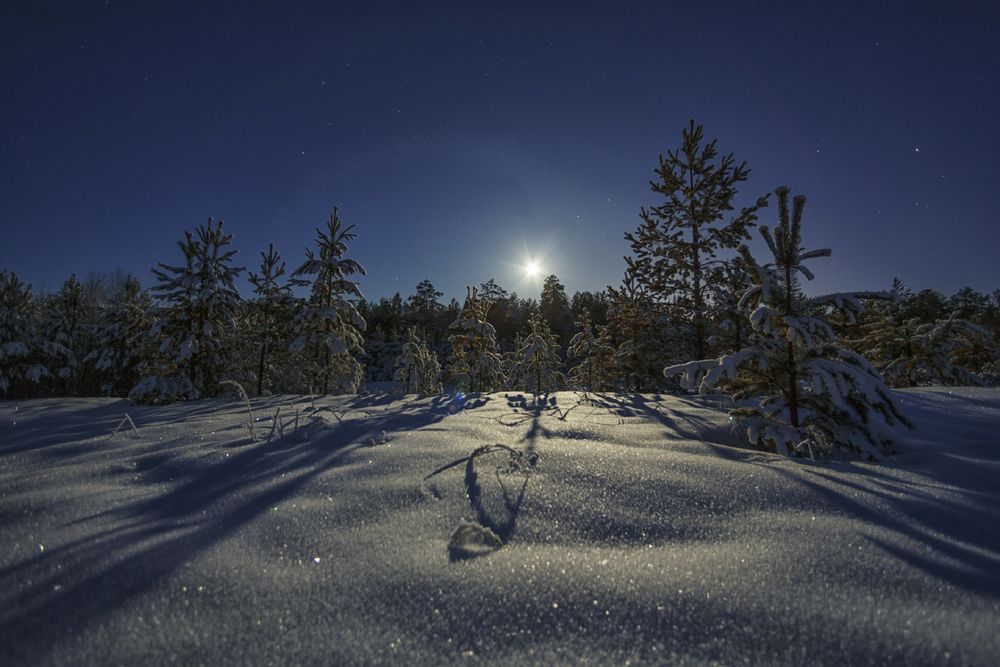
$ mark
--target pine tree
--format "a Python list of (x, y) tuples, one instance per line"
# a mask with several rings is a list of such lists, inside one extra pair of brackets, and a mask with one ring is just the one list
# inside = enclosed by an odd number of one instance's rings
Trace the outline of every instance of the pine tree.
[(100, 387), (103, 394), (120, 396), (125, 394), (135, 385), (139, 378), (138, 368), (148, 350), (144, 348), (147, 339), (146, 335), (152, 323), (152, 300), (148, 291), (142, 289), (138, 280), (133, 276), (127, 276), (116, 288), (104, 309), (102, 324), (98, 329), (95, 346), (85, 359), (97, 372), (102, 381)]
[(612, 380), (614, 364), (614, 350), (607, 342), (607, 334), (604, 328), (595, 337), (588, 310), (582, 310), (576, 324), (577, 333), (570, 342), (569, 357), (580, 361), (569, 370), (569, 383), (572, 387), (584, 390), (597, 392), (604, 391), (612, 386)]
[(918, 317), (898, 322), (890, 315), (881, 314), (871, 317), (862, 327), (863, 336), (855, 343), (855, 347), (879, 369), (889, 385), (896, 388), (932, 385), (956, 386), (981, 385), (986, 382), (964, 361), (969, 358), (984, 357), (988, 360), (999, 351), (990, 329), (957, 317), (958, 312), (954, 312), (950, 317), (932, 322), (921, 322)]
[(296, 316), (296, 338), (289, 347), (292, 352), (305, 352), (313, 387), (327, 395), (332, 389), (339, 393), (352, 393), (357, 391), (363, 381), (363, 369), (356, 357), (363, 352), (363, 333), (366, 329), (366, 323), (359, 313), (357, 305), (364, 298), (357, 283), (349, 278), (353, 275), (366, 275), (365, 269), (357, 261), (344, 257), (349, 248), (347, 242), (356, 238), (353, 225), (344, 227), (335, 208), (324, 230), (316, 229), (318, 253), (306, 249), (307, 260), (294, 272), (293, 277), (311, 276), (311, 280), (299, 279), (298, 284), (311, 286), (311, 296)]
[(481, 284), (478, 293), (480, 299), (490, 304), (487, 314), (487, 320), (495, 329), (497, 341), (507, 351), (518, 333), (523, 323), (518, 314), (518, 298), (516, 294), (509, 293), (491, 278), (486, 282)]
[(75, 275), (71, 275), (63, 284), (59, 291), (45, 301), (43, 309), (43, 318), (46, 338), (58, 344), (61, 352), (50, 357), (47, 364), (53, 374), (57, 386), (54, 390), (55, 395), (73, 394), (77, 383), (80, 363), (87, 352), (88, 337), (85, 328), (90, 318), (84, 296), (83, 285), (77, 280)]
[(667, 339), (673, 332), (663, 313), (654, 302), (647, 289), (638, 284), (630, 262), (621, 286), (617, 289), (609, 286), (608, 330), (612, 333), (612, 343), (614, 347), (615, 370), (614, 375), (622, 390), (640, 392), (657, 388), (662, 382), (661, 371), (665, 363), (672, 360), (673, 348), (667, 344)]
[(518, 352), (518, 361), (513, 374), (516, 379), (516, 388), (532, 392), (536, 396), (557, 391), (561, 388), (565, 380), (561, 370), (562, 364), (558, 353), (559, 347), (555, 334), (551, 331), (544, 317), (538, 311), (529, 317), (529, 333), (523, 339)]
[(404, 394), (416, 393), (422, 395), (432, 395), (441, 392), (440, 376), (441, 368), (436, 356), (426, 345), (417, 334), (416, 327), (409, 327), (408, 336), (396, 361), (395, 367), (394, 380), (397, 390)]
[(720, 265), (719, 252), (726, 249), (735, 249), (741, 241), (748, 238), (759, 209), (767, 205), (767, 197), (762, 197), (725, 223), (723, 218), (733, 210), (737, 184), (747, 180), (749, 173), (746, 163), (736, 164), (732, 153), (719, 158), (715, 140), (703, 146), (703, 127), (692, 120), (683, 132), (681, 147), (660, 158), (656, 181), (650, 181), (652, 191), (664, 197), (664, 203), (641, 211), (642, 222), (635, 233), (625, 234), (635, 256), (636, 276), (657, 300), (666, 300), (670, 305), (671, 317), (688, 329), (687, 339), (696, 358), (705, 358), (708, 347), (708, 321), (711, 307), (709, 287), (716, 279)]
[(436, 345), (442, 337), (439, 333), (438, 323), (444, 306), (437, 300), (444, 294), (437, 290), (429, 279), (425, 279), (416, 286), (415, 294), (409, 297), (406, 303), (406, 318), (409, 323), (418, 326), (432, 347)]
[(564, 287), (555, 275), (549, 275), (544, 280), (539, 302), (539, 308), (542, 316), (559, 340), (560, 345), (565, 345), (572, 329), (572, 314), (567, 296)]
[(37, 311), (30, 285), (25, 285), (15, 273), (0, 269), (0, 396), (7, 398), (26, 397), (36, 393), (39, 382), (53, 375), (47, 363), (53, 359), (59, 360), (68, 358), (71, 352), (63, 346), (39, 334)]
[(481, 284), (478, 291), (479, 297), (483, 300), (493, 304), (507, 299), (509, 295), (506, 290), (496, 283), (495, 279), (491, 277), (487, 282)]
[(835, 294), (806, 300), (800, 291), (798, 274), (812, 280), (813, 275), (803, 262), (832, 254), (829, 249), (806, 251), (801, 246), (801, 221), (806, 198), (797, 195), (791, 217), (788, 210), (788, 188), (777, 189), (779, 223), (773, 235), (765, 225), (759, 229), (775, 261), (759, 267), (744, 245), (740, 252), (757, 277), (757, 284), (743, 296), (743, 304), (753, 308), (750, 317), (754, 335), (747, 347), (718, 359), (697, 361), (666, 368), (665, 375), (681, 375), (684, 386), (706, 392), (721, 384), (732, 391), (734, 400), (751, 399), (755, 404), (731, 411), (749, 442), (784, 454), (848, 449), (878, 460), (893, 449), (895, 424), (908, 424), (876, 369), (863, 356), (842, 347), (822, 313), (837, 309), (851, 318), (863, 312), (862, 298), (873, 298), (874, 294)]
[(248, 278), (257, 297), (251, 312), (252, 329), (257, 335), (259, 352), (257, 363), (256, 379), (257, 395), (263, 395), (268, 356), (274, 348), (281, 349), (280, 343), (287, 338), (290, 306), (292, 300), (291, 283), (281, 280), (286, 271), (286, 264), (275, 249), (273, 243), (269, 243), (267, 252), (261, 252), (260, 273), (249, 273)]
[(210, 217), (206, 224), (185, 233), (185, 238), (177, 243), (186, 260), (183, 265), (160, 264), (152, 270), (159, 283), (152, 289), (162, 304), (151, 332), (159, 341), (158, 357), (146, 367), (146, 374), (130, 392), (130, 397), (137, 402), (157, 402), (192, 399), (205, 394), (212, 395), (219, 390), (218, 383), (227, 372), (230, 360), (230, 348), (236, 328), (236, 315), (240, 305), (240, 297), (234, 282), (243, 268), (231, 266), (236, 250), (228, 248), (234, 235), (225, 233), (223, 220), (214, 223)]
[(503, 387), (506, 380), (503, 373), (503, 360), (498, 352), (494, 328), (486, 320), (490, 304), (478, 298), (476, 287), (469, 287), (466, 302), (458, 317), (449, 327), (451, 334), (449, 339), (452, 349), (452, 359), (449, 369), (449, 373), (456, 386), (465, 391), (485, 393), (495, 391)]
[(714, 332), (708, 339), (709, 346), (720, 352), (731, 352), (742, 348), (750, 330), (747, 314), (739, 305), (744, 293), (753, 287), (753, 276), (741, 257), (737, 257), (722, 264), (716, 280), (711, 284), (712, 306), (710, 310)]
[(38, 301), (38, 313), (39, 331), (43, 339), (51, 342), (44, 364), (52, 372), (45, 384), (49, 394), (57, 396), (81, 395), (94, 388), (88, 376), (89, 366), (81, 363), (95, 344), (94, 338), (98, 324), (98, 301), (99, 291), (92, 278), (86, 287), (72, 274), (63, 284), (57, 292)]

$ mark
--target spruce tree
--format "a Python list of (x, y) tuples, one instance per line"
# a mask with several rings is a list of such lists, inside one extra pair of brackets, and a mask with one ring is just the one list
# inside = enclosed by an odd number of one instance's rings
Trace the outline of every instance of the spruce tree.
[(741, 349), (746, 341), (751, 328), (745, 310), (740, 307), (742, 296), (754, 285), (754, 277), (742, 257), (738, 256), (732, 260), (722, 264), (716, 280), (711, 284), (712, 306), (710, 310), (714, 333), (708, 339), (709, 348), (716, 350), (715, 354), (730, 352)]
[(545, 319), (540, 312), (533, 312), (529, 319), (529, 333), (523, 338), (517, 353), (518, 361), (513, 374), (516, 379), (515, 389), (530, 391), (536, 396), (560, 390), (565, 382), (561, 369), (562, 364), (559, 355), (559, 346), (556, 336), (550, 329)]
[(25, 285), (14, 272), (0, 269), (0, 396), (5, 398), (28, 397), (37, 394), (39, 382), (53, 375), (47, 363), (54, 359), (58, 361), (68, 358), (71, 352), (63, 346), (47, 339), (39, 332), (37, 310), (30, 285)]
[(115, 287), (109, 302), (105, 305), (101, 325), (98, 329), (95, 346), (85, 359), (95, 370), (100, 378), (100, 389), (105, 395), (124, 396), (136, 383), (139, 378), (138, 368), (148, 350), (146, 349), (147, 333), (152, 323), (152, 300), (148, 291), (142, 289), (138, 280), (133, 276), (128, 276)]
[(701, 360), (666, 368), (664, 374), (681, 376), (684, 386), (706, 392), (721, 384), (731, 391), (736, 401), (749, 400), (753, 404), (730, 412), (750, 443), (785, 454), (819, 452), (825, 454), (844, 448), (876, 460), (893, 451), (896, 424), (909, 424), (900, 412), (878, 371), (862, 356), (842, 346), (823, 313), (839, 311), (851, 320), (864, 311), (861, 299), (877, 296), (870, 293), (836, 294), (808, 299), (800, 292), (799, 273), (810, 280), (814, 276), (804, 263), (809, 259), (830, 256), (830, 249), (807, 251), (801, 245), (801, 224), (806, 197), (795, 196), (793, 212), (789, 216), (787, 187), (776, 190), (779, 222), (773, 233), (764, 225), (759, 230), (774, 258), (770, 264), (759, 266), (744, 245), (740, 252), (757, 277), (756, 285), (743, 296), (743, 304), (749, 308), (753, 335), (745, 348), (717, 359)]
[(625, 234), (634, 254), (637, 278), (657, 300), (668, 303), (671, 317), (687, 329), (685, 338), (690, 346), (689, 353), (700, 359), (706, 356), (708, 348), (708, 323), (711, 307), (710, 286), (716, 281), (721, 261), (719, 251), (736, 248), (742, 240), (748, 239), (759, 209), (767, 205), (766, 196), (725, 221), (726, 216), (733, 210), (738, 184), (748, 179), (749, 171), (745, 162), (737, 164), (732, 154), (719, 157), (715, 140), (703, 145), (704, 129), (692, 119), (682, 134), (682, 146), (661, 156), (656, 170), (657, 180), (650, 182), (651, 190), (664, 198), (662, 203), (640, 211), (641, 223), (636, 232)]
[(152, 272), (159, 282), (152, 290), (162, 304), (151, 332), (159, 341), (156, 359), (145, 367), (145, 375), (130, 392), (130, 397), (137, 402), (159, 402), (190, 399), (217, 393), (230, 365), (230, 350), (236, 330), (236, 317), (241, 301), (234, 281), (244, 268), (231, 265), (237, 250), (229, 248), (234, 235), (225, 233), (223, 221), (214, 222), (210, 217), (206, 224), (185, 233), (185, 238), (177, 243), (184, 257), (184, 265), (159, 264)]
[(426, 345), (417, 334), (416, 327), (409, 327), (407, 341), (403, 346), (400, 355), (396, 358), (395, 370), (393, 379), (397, 390), (404, 394), (416, 393), (422, 395), (438, 394), (441, 390), (440, 378), (441, 368), (436, 356)]
[(297, 335), (290, 347), (291, 352), (304, 352), (313, 388), (325, 394), (333, 390), (337, 393), (352, 393), (357, 391), (363, 381), (363, 369), (357, 358), (363, 351), (363, 334), (367, 324), (358, 311), (357, 304), (363, 301), (363, 296), (357, 283), (349, 278), (354, 275), (366, 275), (365, 269), (356, 260), (345, 257), (349, 248), (347, 243), (356, 238), (353, 225), (344, 227), (335, 207), (325, 229), (316, 229), (317, 252), (307, 248), (306, 259), (293, 274), (299, 284), (312, 286), (310, 296), (297, 313), (295, 325)]
[(252, 306), (250, 321), (257, 338), (258, 353), (256, 375), (257, 395), (263, 395), (268, 356), (275, 348), (280, 349), (280, 343), (287, 338), (289, 331), (290, 306), (292, 298), (291, 283), (280, 280), (286, 274), (286, 264), (275, 249), (273, 243), (269, 243), (267, 252), (261, 252), (260, 273), (249, 273), (248, 278), (257, 297)]
[(611, 387), (614, 364), (614, 349), (608, 344), (606, 329), (602, 327), (597, 336), (591, 325), (589, 310), (582, 310), (576, 323), (577, 332), (570, 342), (569, 357), (578, 361), (569, 371), (569, 383), (571, 387), (588, 391), (601, 392)]
[(461, 390), (486, 393), (498, 390), (504, 386), (506, 379), (503, 372), (503, 360), (497, 349), (495, 330), (487, 321), (489, 303), (479, 299), (476, 288), (469, 286), (466, 302), (457, 318), (449, 327), (452, 358), (449, 368), (449, 373), (456, 386)]
[(556, 275), (549, 275), (544, 280), (539, 302), (539, 308), (550, 329), (555, 333), (561, 345), (565, 345), (569, 339), (572, 328), (572, 314), (569, 301), (566, 295), (564, 287)]
[(639, 392), (656, 389), (662, 382), (661, 371), (665, 363), (673, 359), (674, 349), (665, 342), (673, 332), (671, 326), (653, 301), (647, 289), (636, 280), (632, 262), (629, 266), (620, 288), (608, 287), (608, 329), (613, 335), (615, 367), (614, 377), (622, 390)]
[(409, 297), (406, 303), (406, 318), (409, 323), (417, 326), (422, 331), (425, 338), (433, 348), (442, 338), (443, 331), (439, 330), (438, 325), (444, 306), (437, 300), (444, 294), (437, 290), (429, 279), (424, 279), (416, 287), (415, 293)]
[(47, 366), (52, 371), (55, 395), (76, 394), (80, 383), (81, 362), (87, 353), (92, 333), (88, 330), (92, 325), (94, 306), (88, 303), (84, 293), (83, 285), (77, 280), (75, 275), (71, 275), (63, 284), (58, 292), (45, 300), (42, 315), (46, 339), (58, 344), (57, 350), (47, 359)]
[(984, 379), (975, 371), (982, 369), (982, 363), (974, 370), (965, 360), (971, 357), (990, 357), (999, 351), (990, 329), (957, 317), (958, 313), (954, 312), (950, 317), (932, 322), (921, 322), (917, 317), (899, 322), (890, 315), (880, 314), (871, 317), (861, 326), (863, 334), (853, 345), (878, 368), (889, 385), (897, 388), (934, 385), (955, 386), (975, 386), (985, 384)]

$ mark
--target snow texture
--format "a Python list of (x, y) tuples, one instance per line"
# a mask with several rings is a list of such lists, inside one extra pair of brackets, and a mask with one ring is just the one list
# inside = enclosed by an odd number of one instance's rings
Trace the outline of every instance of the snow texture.
[[(521, 393), (411, 398), (387, 393), (320, 398), (276, 396), (251, 400), (261, 439), (250, 441), (244, 401), (219, 399), (152, 407), (101, 398), (0, 402), (0, 665), (188, 664), (626, 664), (995, 664), (1000, 651), (1000, 446), (1000, 389), (906, 389), (893, 395), (917, 425), (889, 466), (799, 461), (743, 448), (729, 430), (725, 407), (710, 397), (557, 393), (536, 408)], [(482, 554), (452, 560), (448, 545)], [(119, 428), (127, 412), (135, 426)]]

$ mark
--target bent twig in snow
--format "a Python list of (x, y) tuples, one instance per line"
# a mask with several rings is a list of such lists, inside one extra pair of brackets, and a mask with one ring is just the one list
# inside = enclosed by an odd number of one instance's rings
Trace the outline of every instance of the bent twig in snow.
[(241, 384), (233, 380), (224, 380), (219, 383), (222, 386), (229, 386), (236, 389), (240, 397), (244, 399), (247, 410), (249, 415), (248, 426), (250, 432), (251, 440), (256, 442), (256, 435), (253, 415), (248, 395)]
[(117, 434), (124, 424), (128, 423), (137, 437), (141, 437), (134, 422), (130, 416), (126, 412), (123, 418), (114, 430), (112, 436)]

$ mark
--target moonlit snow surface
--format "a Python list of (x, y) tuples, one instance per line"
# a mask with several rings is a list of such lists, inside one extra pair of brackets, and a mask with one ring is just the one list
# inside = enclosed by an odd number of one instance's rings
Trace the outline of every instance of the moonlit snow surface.
[[(68, 399), (0, 403), (0, 664), (434, 664), (458, 662), (652, 664), (997, 664), (1000, 646), (1000, 390), (938, 389), (897, 392), (901, 405), (918, 426), (890, 466), (792, 461), (740, 447), (728, 431), (726, 415), (712, 401), (661, 396), (555, 394), (543, 408), (521, 394), (401, 399), (382, 394), (320, 399), (277, 397), (253, 400), (258, 441), (250, 441), (243, 404), (228, 399), (143, 408), (120, 401)], [(472, 536), (495, 534), (505, 542), (449, 560), (449, 541), (459, 527)], [(499, 447), (478, 456), (470, 469), (463, 460), (477, 447), (500, 443), (523, 453), (519, 458)], [(279, 406), (284, 438), (271, 423)], [(126, 423), (112, 436), (127, 411), (139, 432)]]

